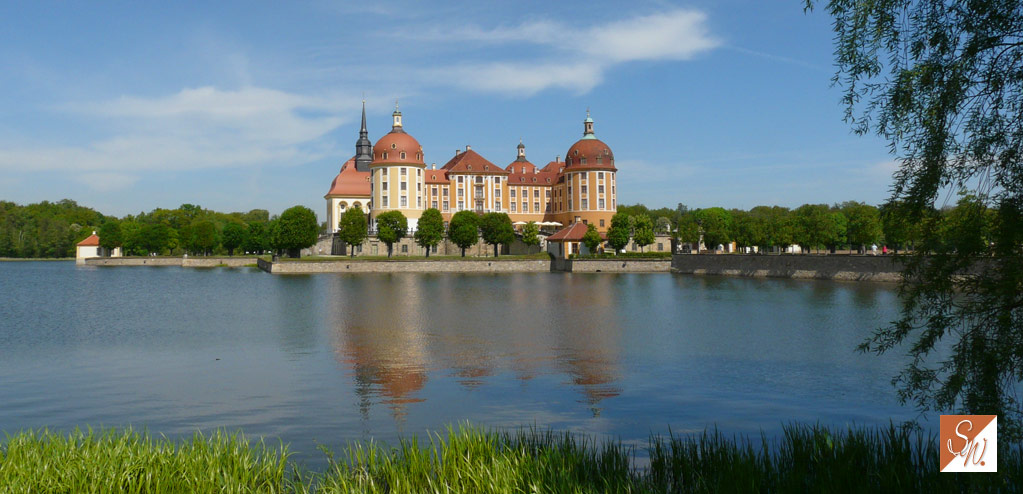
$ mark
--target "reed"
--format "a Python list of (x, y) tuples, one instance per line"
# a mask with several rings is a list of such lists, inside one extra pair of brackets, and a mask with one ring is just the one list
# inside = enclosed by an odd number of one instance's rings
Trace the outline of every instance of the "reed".
[(420, 438), (406, 438), (391, 446), (373, 442), (352, 442), (338, 455), (323, 447), (329, 463), (324, 472), (307, 472), (291, 462), (285, 445), (270, 446), (220, 431), (177, 441), (129, 429), (97, 431), (89, 429), (60, 434), (46, 430), (19, 432), (0, 443), (0, 492), (151, 493), (173, 492), (360, 493), (517, 493), (540, 492), (574, 493), (835, 492), (1023, 492), (1023, 444), (1000, 444), (997, 474), (939, 474), (937, 438), (897, 427), (832, 429), (813, 425), (788, 425), (778, 439), (727, 437), (715, 429), (695, 435), (652, 436), (644, 452), (650, 462), (643, 468), (635, 468), (637, 451), (616, 441), (599, 441), (590, 436), (541, 429), (491, 430), (464, 424)]

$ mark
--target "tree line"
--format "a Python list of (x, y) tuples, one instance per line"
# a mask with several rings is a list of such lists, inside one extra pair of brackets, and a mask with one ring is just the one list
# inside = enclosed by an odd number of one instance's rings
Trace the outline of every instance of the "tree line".
[(47, 201), (21, 206), (9, 201), (0, 201), (0, 257), (25, 258), (58, 258), (75, 256), (75, 244), (97, 231), (102, 247), (109, 249), (120, 247), (125, 256), (166, 255), (234, 255), (237, 251), (256, 254), (294, 251), (314, 244), (320, 231), (314, 211), (302, 206), (291, 207), (280, 215), (271, 217), (267, 210), (255, 209), (245, 212), (223, 213), (186, 203), (174, 209), (157, 208), (151, 211), (122, 217), (108, 216), (68, 199), (53, 203)]
[[(975, 249), (976, 244), (985, 245), (990, 242), (997, 218), (997, 210), (987, 206), (977, 196), (963, 192), (955, 205), (929, 208), (923, 220), (910, 220), (905, 205), (899, 202), (891, 202), (879, 207), (855, 201), (849, 201), (832, 205), (820, 204), (805, 204), (794, 209), (778, 206), (758, 206), (748, 210), (720, 208), (690, 209), (682, 203), (675, 208), (649, 209), (641, 204), (619, 206), (617, 215), (626, 215), (632, 218), (621, 230), (633, 233), (637, 245), (647, 245), (653, 241), (649, 232), (668, 234), (682, 242), (697, 243), (702, 232), (704, 244), (710, 248), (735, 242), (738, 247), (756, 247), (762, 250), (799, 244), (803, 251), (849, 249), (864, 252), (873, 245), (884, 245), (895, 251), (924, 247), (929, 251), (946, 246)], [(925, 227), (938, 231), (943, 246), (921, 244)], [(615, 232), (615, 219), (608, 233), (608, 243), (625, 245), (624, 233)]]

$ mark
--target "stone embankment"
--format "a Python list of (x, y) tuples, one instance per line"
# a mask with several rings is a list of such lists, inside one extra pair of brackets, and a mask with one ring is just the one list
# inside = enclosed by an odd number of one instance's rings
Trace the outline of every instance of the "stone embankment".
[(270, 262), (260, 259), (256, 262), (259, 268), (269, 273), (276, 274), (344, 273), (432, 272), (443, 273), (497, 273), (520, 272), (551, 272), (551, 264), (549, 260), (538, 259), (512, 260), (477, 259), (455, 260), (361, 260), (357, 259), (350, 260), (296, 261)]
[(660, 259), (626, 259), (555, 259), (551, 262), (553, 271), (584, 273), (607, 272), (613, 273), (634, 272), (671, 272), (671, 260), (666, 258)]
[(257, 257), (192, 257), (188, 258), (154, 257), (103, 257), (101, 258), (89, 258), (84, 260), (83, 264), (90, 266), (175, 266), (200, 268), (217, 267), (241, 267), (255, 265), (257, 261)]
[(853, 281), (897, 282), (901, 280), (902, 260), (897, 256), (827, 255), (775, 255), (703, 254), (699, 255), (685, 254), (677, 254), (672, 257), (671, 271), (675, 273), (702, 275), (719, 275), (753, 277), (771, 277), (801, 279), (815, 279)]

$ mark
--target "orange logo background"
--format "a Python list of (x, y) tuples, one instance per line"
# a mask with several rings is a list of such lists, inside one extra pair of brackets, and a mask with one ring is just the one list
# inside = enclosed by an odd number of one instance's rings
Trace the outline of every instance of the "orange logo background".
[[(990, 424), (996, 420), (997, 415), (940, 415), (940, 422), (939, 466), (941, 471), (995, 471), (997, 458), (997, 446), (993, 437), (985, 438), (977, 436)], [(951, 451), (955, 451), (966, 454), (958, 456)], [(954, 460), (957, 464), (953, 465)]]

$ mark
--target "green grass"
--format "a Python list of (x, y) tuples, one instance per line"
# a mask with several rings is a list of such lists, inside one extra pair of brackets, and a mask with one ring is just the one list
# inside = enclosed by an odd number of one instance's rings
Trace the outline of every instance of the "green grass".
[(63, 434), (45, 430), (16, 433), (0, 444), (0, 492), (233, 492), (302, 493), (311, 492), (408, 493), (431, 492), (512, 493), (541, 492), (567, 493), (696, 492), (1020, 492), (1023, 487), (1023, 446), (1001, 441), (997, 474), (939, 474), (937, 438), (890, 427), (838, 430), (806, 425), (787, 426), (781, 438), (754, 443), (746, 438), (730, 438), (712, 430), (699, 435), (651, 437), (648, 444), (649, 467), (635, 468), (636, 450), (613, 441), (598, 441), (588, 436), (533, 429), (498, 431), (463, 425), (423, 439), (405, 439), (392, 446), (371, 442), (352, 442), (338, 456), (323, 447), (329, 463), (324, 472), (306, 472), (290, 461), (286, 445), (270, 446), (221, 431), (176, 442), (131, 430), (79, 431)]

